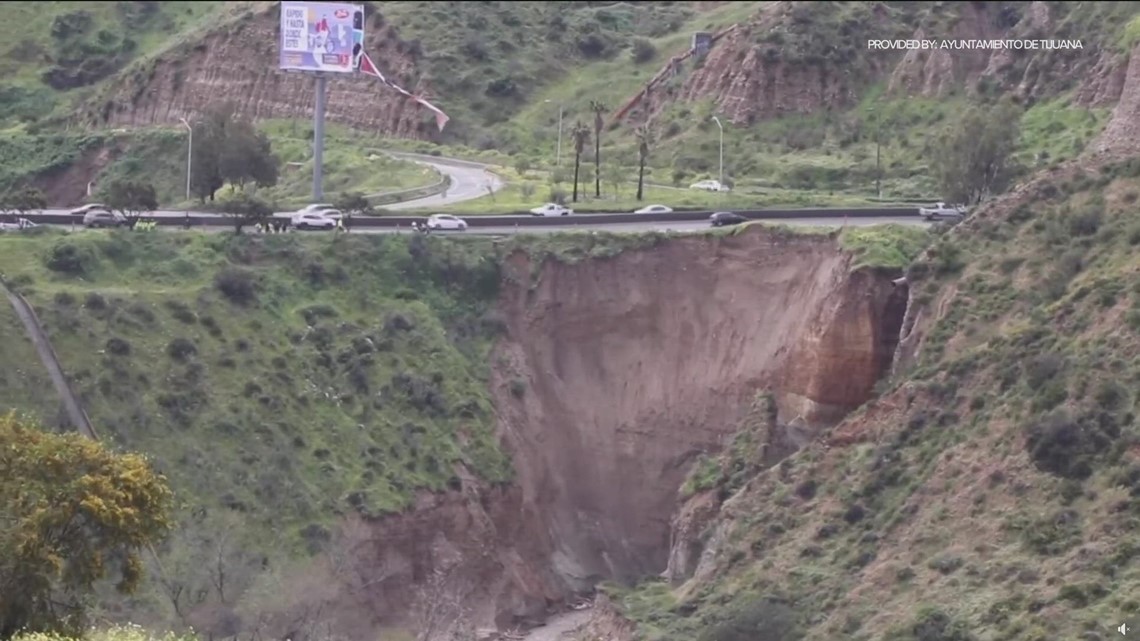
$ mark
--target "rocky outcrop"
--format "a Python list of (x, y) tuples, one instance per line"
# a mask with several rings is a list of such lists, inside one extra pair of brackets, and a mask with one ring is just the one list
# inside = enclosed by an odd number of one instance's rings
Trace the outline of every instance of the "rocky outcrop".
[(1140, 151), (1140, 44), (1133, 49), (1127, 69), (1122, 91), (1109, 123), (1091, 148), (1099, 152), (1132, 154)]
[[(183, 42), (146, 61), (138, 63), (75, 116), (84, 123), (100, 126), (178, 125), (180, 118), (188, 118), (223, 100), (233, 102), (240, 113), (255, 119), (284, 118), (312, 118), (316, 87), (312, 76), (278, 71), (277, 58), (278, 7), (274, 5), (218, 25), (195, 40)], [(358, 74), (350, 78), (333, 77), (327, 84), (327, 121), (406, 138), (427, 138), (436, 127), (419, 106), (369, 76)], [(426, 92), (426, 84), (416, 82), (417, 46), (402, 41), (392, 26), (384, 24), (381, 14), (373, 11), (368, 24), (369, 55), (391, 79), (412, 92)]]

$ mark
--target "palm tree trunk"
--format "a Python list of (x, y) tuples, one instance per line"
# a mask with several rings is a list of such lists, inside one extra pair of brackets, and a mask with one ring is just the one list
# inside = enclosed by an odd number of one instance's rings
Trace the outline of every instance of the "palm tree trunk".
[(572, 201), (576, 203), (578, 198), (579, 173), (580, 167), (580, 154), (576, 154), (575, 157), (574, 182), (573, 188)]
[(595, 197), (600, 198), (600, 136), (601, 130), (596, 128), (595, 135)]
[(637, 191), (636, 198), (640, 203), (643, 197), (643, 182), (644, 176), (645, 162), (643, 158), (639, 163), (638, 187)]

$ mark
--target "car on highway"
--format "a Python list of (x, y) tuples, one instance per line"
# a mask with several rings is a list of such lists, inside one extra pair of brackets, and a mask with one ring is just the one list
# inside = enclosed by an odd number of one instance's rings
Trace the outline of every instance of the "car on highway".
[(35, 228), (39, 226), (37, 224), (23, 217), (15, 219), (14, 221), (0, 221), (0, 232), (9, 231), (16, 231)]
[(661, 205), (650, 205), (634, 211), (633, 213), (640, 214), (670, 213), (672, 213), (673, 209), (667, 206)]
[(947, 205), (943, 202), (937, 202), (933, 207), (927, 208), (925, 207), (919, 208), (919, 213), (926, 221), (939, 221), (943, 220), (956, 221), (962, 220), (966, 214), (966, 209), (960, 206), (952, 207)]
[(730, 191), (730, 188), (722, 184), (717, 180), (703, 180), (690, 185), (690, 189), (718, 192), (725, 192)]
[(310, 204), (295, 212), (295, 214), (305, 214), (316, 213), (328, 210), (334, 210), (335, 208), (334, 204), (320, 203), (315, 204)]
[(78, 216), (83, 216), (92, 211), (96, 211), (111, 212), (110, 208), (103, 204), (93, 203), (84, 205), (69, 211), (69, 215)]
[(446, 214), (437, 214), (429, 217), (426, 222), (427, 228), (434, 231), (451, 230), (466, 231), (468, 227), (468, 223), (464, 220), (455, 216)]
[(321, 211), (317, 212), (296, 213), (291, 216), (290, 221), (291, 226), (299, 230), (319, 229), (326, 230), (335, 229), (337, 220), (327, 215)]
[(122, 214), (105, 210), (93, 209), (88, 211), (83, 217), (83, 225), (90, 229), (110, 227), (121, 227), (126, 226), (130, 223)]
[(565, 206), (554, 203), (549, 203), (530, 210), (530, 213), (535, 216), (563, 216), (572, 214), (573, 210)]
[(711, 225), (715, 227), (733, 225), (747, 222), (748, 219), (740, 215), (733, 212), (715, 212), (709, 218)]

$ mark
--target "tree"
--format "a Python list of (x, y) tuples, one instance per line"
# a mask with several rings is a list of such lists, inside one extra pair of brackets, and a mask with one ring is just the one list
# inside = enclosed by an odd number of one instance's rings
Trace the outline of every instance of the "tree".
[(932, 165), (944, 198), (949, 202), (973, 206), (1005, 188), (1015, 173), (1011, 158), (1019, 135), (1018, 126), (1020, 112), (1015, 105), (1006, 102), (989, 108), (978, 106), (971, 107), (943, 133), (933, 153)]
[(601, 133), (604, 127), (604, 115), (607, 110), (607, 106), (603, 103), (593, 99), (590, 104), (590, 108), (594, 115), (594, 138), (595, 160), (595, 197), (600, 197), (601, 170), (600, 163), (600, 139)]
[(132, 228), (144, 214), (152, 212), (158, 208), (158, 203), (154, 187), (150, 184), (123, 180), (111, 182), (106, 191), (106, 203), (112, 210), (117, 211), (125, 217)]
[(9, 414), (0, 418), (0, 571), (0, 638), (8, 638), (20, 629), (80, 633), (86, 628), (84, 599), (103, 578), (117, 578), (116, 588), (123, 593), (134, 592), (142, 575), (141, 548), (159, 541), (170, 529), (171, 494), (165, 478), (155, 472), (143, 455), (113, 453), (97, 442), (75, 434), (59, 435), (46, 432)]
[(574, 143), (575, 155), (574, 178), (572, 201), (577, 203), (581, 156), (590, 137), (590, 130), (580, 122), (576, 122), (571, 132), (571, 136)]
[(363, 193), (357, 192), (342, 193), (333, 203), (334, 207), (344, 214), (346, 227), (351, 227), (351, 221), (354, 215), (372, 215), (374, 211), (373, 207)]
[(653, 142), (652, 130), (647, 125), (643, 125), (636, 130), (636, 137), (638, 141), (638, 185), (636, 199), (640, 202), (643, 198), (644, 175), (649, 153), (650, 147)]
[(224, 103), (209, 107), (199, 120), (193, 124), (193, 137), (191, 191), (204, 203), (207, 198), (212, 202), (218, 190), (228, 182), (240, 188), (251, 182), (261, 186), (274, 186), (278, 179), (278, 161), (272, 152), (271, 143), (264, 133), (257, 131), (251, 122), (238, 116), (232, 104)]
[(47, 202), (43, 193), (35, 188), (28, 187), (17, 191), (11, 191), (0, 195), (0, 213), (9, 214), (20, 216), (29, 211), (41, 210), (47, 207)]
[(271, 205), (263, 200), (240, 191), (222, 203), (222, 212), (231, 218), (234, 224), (235, 234), (241, 234), (244, 227), (248, 225), (254, 225), (266, 222), (273, 213), (273, 209)]

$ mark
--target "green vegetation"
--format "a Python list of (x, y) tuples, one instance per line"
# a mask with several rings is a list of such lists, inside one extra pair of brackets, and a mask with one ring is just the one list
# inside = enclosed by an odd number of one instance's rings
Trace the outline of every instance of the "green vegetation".
[[(1037, 200), (1014, 201), (940, 238), (927, 255), (908, 270), (920, 319), (916, 329), (924, 338), (915, 361), (883, 387), (883, 404), (856, 413), (841, 430), (856, 442), (840, 446), (814, 443), (768, 470), (753, 474), (731, 500), (733, 519), (722, 522), (713, 578), (692, 581), (677, 592), (655, 581), (633, 590), (611, 590), (619, 609), (638, 623), (640, 639), (691, 639), (715, 622), (748, 621), (729, 609), (740, 600), (775, 597), (790, 608), (788, 639), (953, 640), (1074, 638), (1140, 612), (1135, 529), (1140, 508), (1136, 451), (1140, 438), (1136, 385), (1140, 380), (1140, 259), (1140, 229), (1133, 216), (1140, 191), (1140, 163), (1133, 161), (1083, 171), (1073, 170), (1043, 188)], [(718, 487), (726, 468), (706, 462), (694, 468), (689, 489)], [(849, 247), (891, 247), (864, 230), (849, 230), (843, 244)]]
[(930, 232), (925, 228), (916, 226), (896, 224), (889, 225), (862, 227), (851, 227), (844, 229), (840, 236), (841, 246), (855, 255), (854, 269), (866, 267), (893, 269), (905, 269), (930, 242)]
[(172, 633), (154, 634), (137, 625), (119, 625), (105, 628), (101, 627), (86, 631), (82, 636), (66, 636), (58, 633), (42, 632), (23, 632), (13, 637), (11, 641), (198, 641), (194, 635), (176, 635)]
[(0, 477), (0, 500), (4, 516), (0, 523), (0, 625), (0, 637), (8, 638), (20, 631), (51, 630), (80, 635), (87, 626), (87, 598), (95, 583), (109, 577), (117, 581), (116, 590), (128, 594), (136, 590), (145, 570), (139, 556), (142, 548), (160, 540), (170, 528), (171, 493), (163, 476), (156, 474), (143, 455), (111, 453), (100, 444), (76, 433), (62, 435), (45, 432), (33, 423), (24, 423), (11, 413), (0, 417), (0, 449), (4, 454)]

